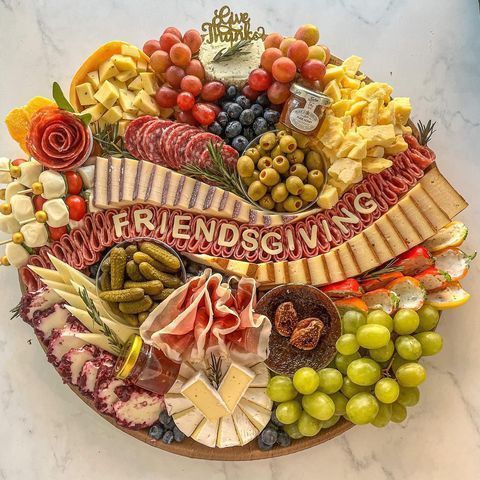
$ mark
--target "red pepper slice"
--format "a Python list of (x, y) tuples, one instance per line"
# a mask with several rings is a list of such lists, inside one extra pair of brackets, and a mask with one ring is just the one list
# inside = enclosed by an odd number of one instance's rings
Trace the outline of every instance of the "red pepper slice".
[(332, 298), (342, 298), (354, 296), (359, 298), (363, 292), (361, 287), (358, 281), (354, 277), (346, 280), (328, 285), (321, 288), (322, 291)]

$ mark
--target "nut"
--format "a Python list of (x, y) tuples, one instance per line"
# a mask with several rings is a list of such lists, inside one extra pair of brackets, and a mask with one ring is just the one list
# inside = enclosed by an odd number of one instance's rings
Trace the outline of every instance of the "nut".
[(275, 327), (279, 334), (286, 337), (290, 337), (292, 334), (298, 322), (298, 318), (297, 313), (292, 302), (285, 302), (280, 304), (276, 310), (275, 315), (274, 321)]
[(311, 317), (298, 322), (289, 340), (289, 344), (301, 350), (309, 351), (314, 349), (318, 344), (324, 328), (324, 323), (319, 319), (315, 317)]

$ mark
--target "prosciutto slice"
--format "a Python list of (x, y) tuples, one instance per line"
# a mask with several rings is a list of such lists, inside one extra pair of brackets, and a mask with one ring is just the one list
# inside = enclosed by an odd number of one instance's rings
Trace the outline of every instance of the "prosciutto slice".
[(239, 281), (237, 289), (233, 290), (228, 284), (222, 282), (222, 276), (217, 273), (213, 275), (211, 269), (206, 269), (201, 276), (195, 277), (176, 291), (156, 308), (150, 314), (140, 328), (140, 334), (145, 342), (159, 349), (171, 360), (179, 362), (187, 359), (193, 363), (202, 362), (208, 355), (213, 354), (243, 362), (264, 361), (268, 355), (268, 342), (271, 331), (271, 321), (265, 316), (254, 313), (256, 302), (256, 288), (254, 279), (243, 278)]

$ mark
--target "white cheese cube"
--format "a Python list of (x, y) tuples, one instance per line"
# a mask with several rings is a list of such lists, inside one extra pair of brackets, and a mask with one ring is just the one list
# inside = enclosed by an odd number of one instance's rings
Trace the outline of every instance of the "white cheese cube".
[(138, 59), (140, 58), (140, 52), (138, 48), (132, 45), (122, 45), (121, 50), (121, 55), (125, 55)]
[(81, 105), (85, 106), (88, 105), (92, 105), (98, 103), (94, 97), (95, 91), (90, 83), (84, 83), (76, 86), (76, 91), (78, 99)]
[(160, 111), (158, 106), (151, 96), (144, 90), (140, 90), (137, 94), (134, 100), (133, 105), (140, 110), (146, 114), (157, 116), (159, 115)]
[(48, 242), (48, 231), (45, 224), (34, 221), (22, 226), (20, 230), (24, 238), (24, 242), (28, 247), (33, 248), (37, 248), (46, 245)]
[(47, 222), (49, 226), (56, 228), (69, 224), (69, 212), (67, 207), (63, 199), (52, 199), (44, 203), (43, 209), (46, 213), (48, 218)]
[(5, 254), (10, 264), (15, 267), (19, 268), (25, 265), (28, 261), (30, 255), (24, 247), (20, 244), (16, 244), (12, 242), (7, 244), (5, 250)]
[(58, 172), (50, 170), (46, 170), (41, 173), (38, 180), (42, 183), (43, 189), (42, 197), (48, 200), (61, 197), (66, 194), (66, 186), (65, 181), (62, 175)]
[(0, 160), (0, 169), (4, 170), (8, 170), (6, 171), (0, 171), (0, 183), (2, 184), (6, 184), (10, 183), (12, 179), (9, 171), (10, 167), (10, 159), (9, 159), (5, 157), (1, 157)]
[(155, 74), (152, 72), (141, 72), (140, 76), (142, 80), (142, 86), (145, 91), (150, 95), (154, 95), (158, 87), (156, 80)]
[(19, 178), (18, 177), (18, 182), (30, 189), (33, 183), (38, 181), (39, 176), (43, 169), (43, 166), (35, 160), (33, 159), (29, 161), (21, 164), (20, 168), (21, 170), (21, 174)]
[(98, 71), (94, 71), (87, 73), (87, 77), (86, 80), (91, 84), (95, 91), (96, 90), (98, 89), (100, 84), (99, 75)]
[(94, 181), (95, 169), (95, 165), (87, 165), (79, 168), (77, 171), (80, 175), (82, 179), (84, 187), (88, 189), (88, 188), (92, 188)]
[(34, 218), (34, 208), (33, 203), (30, 197), (26, 195), (20, 194), (16, 194), (11, 198), (10, 202), (13, 214), (16, 219), (20, 222)]
[(6, 186), (5, 191), (5, 201), (7, 202), (11, 202), (12, 197), (22, 190), (25, 190), (25, 186), (21, 184), (21, 183), (17, 181), (13, 181)]
[(118, 68), (115, 65), (111, 59), (108, 59), (99, 66), (99, 79), (100, 83), (103, 83), (107, 80), (111, 78), (116, 76), (119, 72)]
[(119, 97), (119, 93), (117, 87), (107, 80), (101, 86), (97, 92), (94, 96), (97, 101), (101, 103), (104, 107), (108, 109), (113, 106)]
[(102, 116), (101, 120), (104, 120), (106, 123), (111, 124), (118, 122), (122, 117), (122, 110), (120, 106), (115, 106), (111, 108)]
[(81, 114), (90, 114), (92, 117), (92, 122), (94, 122), (98, 121), (103, 114), (106, 110), (106, 109), (101, 103), (97, 103), (96, 105), (89, 107), (81, 112), (83, 113)]
[(0, 231), (1, 231), (5, 233), (12, 234), (18, 232), (20, 229), (20, 224), (12, 213), (7, 215), (1, 215), (0, 213)]

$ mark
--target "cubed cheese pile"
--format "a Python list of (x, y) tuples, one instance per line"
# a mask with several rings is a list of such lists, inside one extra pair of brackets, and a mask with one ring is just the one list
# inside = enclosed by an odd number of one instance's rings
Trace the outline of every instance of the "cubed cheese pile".
[(76, 92), (80, 105), (84, 108), (83, 113), (90, 113), (92, 117), (92, 122), (96, 122), (100, 129), (109, 124), (119, 123), (119, 134), (123, 136), (128, 123), (135, 118), (142, 115), (159, 115), (160, 111), (153, 97), (158, 88), (154, 71), (150, 71), (148, 63), (141, 57), (139, 49), (131, 45), (122, 45), (120, 54), (116, 54), (99, 65), (98, 70), (89, 72), (84, 82), (76, 86)]
[(329, 64), (324, 79), (324, 93), (334, 100), (331, 107), (327, 109), (326, 116), (318, 135), (322, 150), (329, 162), (328, 172), (329, 176), (327, 184), (318, 201), (318, 205), (324, 209), (332, 208), (344, 192), (352, 185), (361, 181), (364, 173), (378, 173), (391, 166), (392, 162), (384, 157), (404, 151), (408, 148), (402, 135), (411, 133), (411, 128), (406, 126), (411, 109), (409, 98), (397, 98), (391, 99), (392, 87), (385, 83), (376, 82), (365, 84), (365, 76), (358, 72), (362, 59), (356, 56), (350, 56), (339, 66)]

